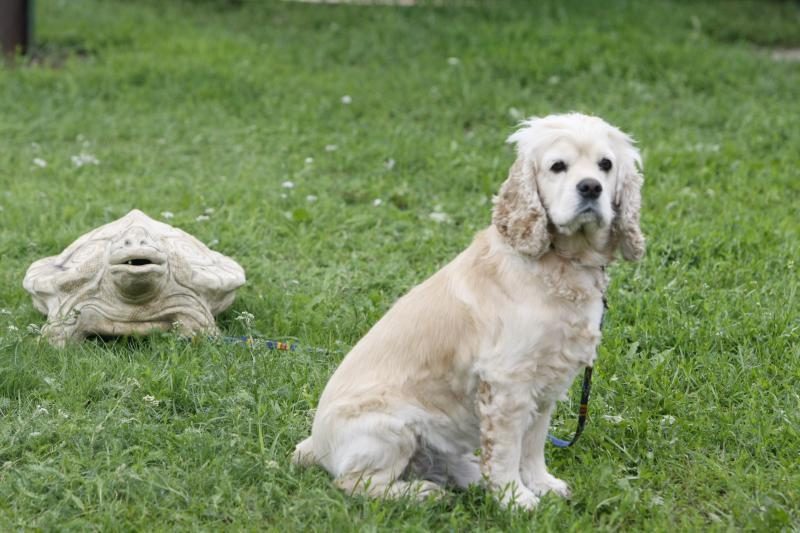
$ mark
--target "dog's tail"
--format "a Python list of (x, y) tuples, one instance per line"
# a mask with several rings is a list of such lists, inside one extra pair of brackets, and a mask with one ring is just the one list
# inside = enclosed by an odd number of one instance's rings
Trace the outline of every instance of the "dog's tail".
[(309, 466), (317, 463), (318, 461), (316, 456), (314, 455), (312, 438), (308, 437), (297, 445), (292, 455), (291, 462), (296, 465), (301, 466)]

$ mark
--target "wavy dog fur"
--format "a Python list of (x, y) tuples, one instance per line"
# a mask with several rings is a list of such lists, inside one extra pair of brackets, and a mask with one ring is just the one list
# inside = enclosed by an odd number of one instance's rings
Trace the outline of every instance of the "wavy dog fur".
[(296, 464), (321, 464), (335, 477), (335, 484), (344, 490), (377, 497), (420, 496), (440, 491), (445, 484), (461, 487), (483, 482), (503, 504), (532, 508), (548, 490), (568, 497), (568, 485), (547, 472), (544, 456), (545, 438), (555, 400), (563, 395), (578, 372), (595, 360), (607, 278), (604, 267), (612, 261), (618, 249), (628, 261), (642, 258), (645, 242), (639, 227), (641, 159), (630, 137), (598, 118), (574, 113), (527, 120), (508, 140), (517, 147), (517, 158), (493, 205), (492, 225), (478, 234), (471, 245), (444, 268), (400, 298), (347, 355), (329, 381), (319, 401), (310, 437), (297, 445), (293, 458)]

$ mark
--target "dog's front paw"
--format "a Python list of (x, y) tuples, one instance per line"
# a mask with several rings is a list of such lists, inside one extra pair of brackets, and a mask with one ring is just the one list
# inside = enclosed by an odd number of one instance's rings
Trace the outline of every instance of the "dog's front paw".
[(534, 492), (523, 486), (518, 484), (512, 484), (503, 489), (495, 491), (495, 495), (499, 502), (504, 507), (509, 508), (518, 507), (527, 510), (531, 510), (535, 508), (539, 502), (539, 498)]
[(552, 492), (564, 498), (570, 498), (571, 494), (568, 484), (564, 481), (555, 477), (548, 473), (544, 474), (531, 479), (524, 479), (526, 486), (537, 496), (542, 496), (548, 492)]

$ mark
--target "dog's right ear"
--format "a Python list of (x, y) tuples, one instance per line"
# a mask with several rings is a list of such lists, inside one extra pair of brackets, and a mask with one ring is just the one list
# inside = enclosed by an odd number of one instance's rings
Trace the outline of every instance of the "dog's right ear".
[(547, 251), (550, 245), (547, 215), (539, 197), (535, 177), (536, 168), (520, 153), (511, 168), (508, 177), (502, 186), (499, 193), (493, 200), (494, 205), (492, 222), (499, 232), (510, 245), (522, 254), (537, 258)]

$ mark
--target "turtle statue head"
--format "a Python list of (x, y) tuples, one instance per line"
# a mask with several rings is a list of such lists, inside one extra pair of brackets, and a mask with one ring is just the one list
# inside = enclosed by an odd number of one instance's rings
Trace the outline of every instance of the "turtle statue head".
[(182, 333), (217, 332), (214, 317), (232, 304), (237, 288), (245, 283), (245, 275), (241, 266), (231, 259), (210, 249), (191, 235), (164, 223), (153, 220), (139, 210), (133, 210), (124, 217), (96, 229), (79, 238), (59, 255), (38, 260), (29, 267), (22, 285), (32, 296), (35, 307), (49, 317), (43, 332), (50, 342), (58, 346), (90, 336), (110, 337), (168, 330), (176, 326)]

